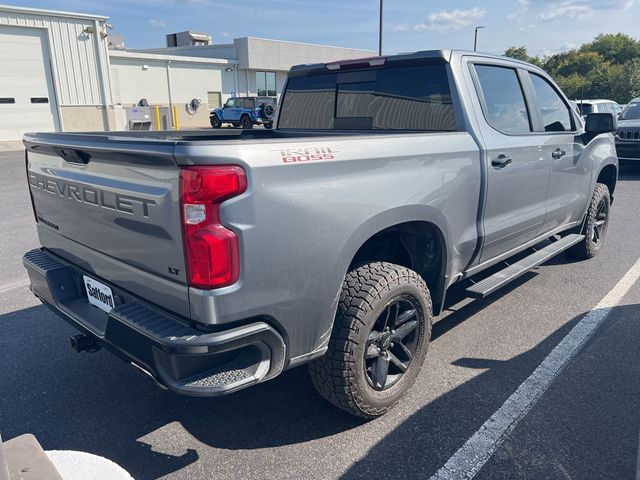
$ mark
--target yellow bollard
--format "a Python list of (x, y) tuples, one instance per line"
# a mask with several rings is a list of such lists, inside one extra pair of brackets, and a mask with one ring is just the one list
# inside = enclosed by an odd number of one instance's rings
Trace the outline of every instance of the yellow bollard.
[(155, 106), (155, 112), (156, 130), (158, 131), (162, 130), (160, 120), (160, 114), (159, 107), (157, 106)]
[(175, 130), (179, 130), (180, 129), (179, 124), (178, 114), (178, 110), (176, 105), (173, 105), (173, 114), (174, 118)]

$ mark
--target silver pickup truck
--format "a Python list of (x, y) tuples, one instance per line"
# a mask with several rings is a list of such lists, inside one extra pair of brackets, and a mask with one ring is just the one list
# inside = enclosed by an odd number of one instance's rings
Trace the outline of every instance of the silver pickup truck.
[(372, 418), (388, 411), (412, 385), (426, 355), (433, 318), (442, 311), (448, 288), (459, 281), (470, 297), (484, 297), (565, 249), (582, 259), (596, 255), (605, 237), (618, 169), (614, 139), (615, 120), (611, 114), (589, 114), (584, 125), (558, 87), (536, 66), (504, 58), (457, 51), (431, 51), (292, 68), (280, 103), (276, 130), (175, 132), (39, 133), (25, 135), (26, 170), (41, 247), (24, 255), (34, 295), (81, 332), (70, 340), (77, 352), (106, 348), (151, 377), (159, 386), (186, 395), (209, 396), (226, 394), (272, 378), (287, 369), (309, 362), (312, 380), (320, 394), (335, 405), (361, 417)]

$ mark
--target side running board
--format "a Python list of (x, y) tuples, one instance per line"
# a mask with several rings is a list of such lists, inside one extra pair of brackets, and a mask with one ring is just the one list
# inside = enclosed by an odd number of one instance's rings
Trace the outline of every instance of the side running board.
[(466, 293), (473, 298), (483, 298), (518, 278), (533, 268), (545, 262), (560, 253), (566, 250), (584, 239), (584, 235), (580, 234), (570, 234), (537, 251), (502, 270), (474, 284), (466, 289)]

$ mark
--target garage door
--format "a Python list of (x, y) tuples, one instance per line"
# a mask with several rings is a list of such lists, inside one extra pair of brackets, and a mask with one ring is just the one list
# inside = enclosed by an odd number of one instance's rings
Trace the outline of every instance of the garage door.
[(26, 131), (51, 131), (58, 130), (57, 111), (50, 68), (46, 31), (42, 29), (0, 26), (0, 140), (19, 140)]

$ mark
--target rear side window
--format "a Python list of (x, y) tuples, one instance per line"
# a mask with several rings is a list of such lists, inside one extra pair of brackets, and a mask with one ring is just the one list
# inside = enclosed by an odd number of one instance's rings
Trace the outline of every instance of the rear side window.
[(539, 110), (545, 132), (555, 132), (572, 131), (572, 126), (571, 115), (569, 109), (558, 93), (548, 81), (538, 75), (531, 73), (530, 75), (536, 96), (536, 105)]
[(456, 131), (456, 121), (445, 64), (415, 66), (390, 66), (386, 68), (327, 73), (289, 79), (280, 112), (279, 128), (296, 129), (343, 130), (397, 130), (420, 131)]
[(483, 109), (488, 123), (498, 131), (509, 134), (519, 134), (531, 132), (530, 120), (522, 88), (515, 70), (511, 68), (483, 65), (476, 65), (475, 68), (479, 82), (483, 99)]

